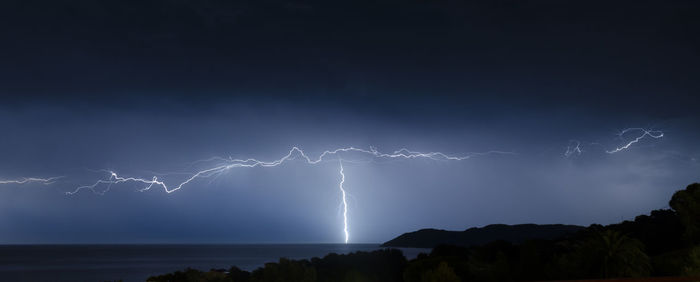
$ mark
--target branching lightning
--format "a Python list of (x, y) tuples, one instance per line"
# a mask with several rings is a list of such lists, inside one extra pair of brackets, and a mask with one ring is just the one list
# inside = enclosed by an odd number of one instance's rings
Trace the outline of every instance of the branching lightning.
[(394, 159), (399, 158), (408, 159), (425, 158), (435, 160), (454, 160), (456, 161), (468, 159), (475, 156), (494, 154), (515, 154), (511, 152), (495, 151), (491, 151), (479, 153), (473, 153), (463, 156), (453, 156), (438, 152), (432, 152), (424, 153), (402, 149), (389, 153), (382, 153), (371, 147), (369, 150), (350, 147), (324, 151), (316, 158), (311, 158), (303, 151), (297, 147), (293, 147), (288, 153), (281, 158), (273, 161), (261, 161), (253, 158), (247, 159), (217, 158), (225, 163), (193, 173), (187, 179), (178, 184), (170, 186), (156, 176), (149, 179), (132, 177), (125, 177), (119, 176), (115, 171), (105, 171), (109, 173), (109, 178), (99, 180), (92, 184), (78, 187), (75, 190), (65, 193), (71, 195), (80, 192), (81, 190), (88, 189), (99, 194), (103, 193), (94, 189), (101, 185), (110, 185), (128, 182), (135, 182), (147, 185), (139, 191), (147, 191), (156, 186), (162, 187), (167, 194), (181, 189), (186, 185), (199, 178), (206, 178), (219, 175), (231, 169), (238, 168), (269, 167), (276, 167), (286, 162), (297, 158), (301, 158), (308, 164), (314, 165), (326, 160), (330, 156), (336, 156), (341, 153), (359, 153), (366, 154), (374, 158), (385, 158)]
[[(192, 173), (182, 182), (172, 185), (167, 184), (156, 176), (149, 178), (126, 177), (118, 175), (115, 171), (104, 170), (110, 175), (105, 179), (98, 180), (92, 184), (78, 187), (65, 194), (72, 195), (86, 189), (90, 190), (97, 194), (102, 195), (111, 189), (112, 185), (130, 182), (139, 183), (145, 185), (138, 191), (145, 192), (158, 185), (167, 193), (171, 193), (181, 189), (190, 183), (200, 178), (216, 177), (231, 169), (238, 168), (269, 167), (276, 167), (290, 160), (299, 159), (310, 165), (318, 164), (333, 156), (340, 162), (340, 169), (341, 179), (339, 186), (342, 195), (343, 209), (343, 218), (345, 242), (349, 242), (347, 194), (344, 187), (345, 177), (342, 162), (354, 162), (350, 160), (340, 158), (341, 154), (349, 153), (364, 154), (373, 159), (413, 159), (422, 158), (440, 161), (461, 161), (477, 156), (496, 154), (516, 154), (511, 152), (495, 151), (472, 153), (461, 156), (454, 156), (439, 152), (430, 152), (426, 153), (413, 151), (403, 148), (392, 153), (383, 153), (370, 146), (370, 150), (351, 147), (325, 151), (316, 158), (309, 157), (304, 151), (297, 147), (293, 147), (288, 153), (279, 159), (271, 161), (263, 161), (251, 158), (247, 159), (222, 158), (218, 157), (196, 162), (195, 163), (214, 161), (219, 161), (220, 163), (211, 167)], [(106, 185), (105, 189), (100, 190), (96, 188)]]
[[(125, 183), (134, 183), (143, 185), (137, 190), (141, 192), (149, 191), (154, 187), (160, 187), (168, 194), (179, 190), (196, 180), (208, 178), (212, 181), (227, 171), (235, 168), (276, 167), (293, 160), (300, 160), (309, 165), (315, 165), (326, 161), (339, 160), (339, 172), (341, 177), (338, 187), (342, 196), (343, 220), (343, 231), (345, 238), (345, 243), (349, 243), (348, 212), (347, 194), (344, 186), (345, 182), (345, 173), (343, 163), (371, 162), (380, 159), (416, 159), (420, 158), (438, 161), (461, 161), (477, 156), (496, 154), (516, 154), (512, 152), (494, 151), (471, 153), (459, 156), (451, 155), (440, 152), (423, 152), (413, 151), (403, 148), (390, 153), (383, 153), (372, 147), (365, 149), (353, 147), (347, 147), (324, 151), (315, 158), (311, 157), (298, 147), (293, 147), (284, 155), (278, 159), (270, 161), (264, 161), (253, 158), (241, 159), (216, 157), (191, 163), (187, 170), (194, 170), (194, 172), (185, 172), (161, 174), (151, 173), (152, 177), (146, 178), (123, 176), (112, 170), (102, 170), (107, 174), (107, 178), (99, 179), (91, 184), (77, 187), (65, 194), (73, 195), (84, 190), (90, 190), (95, 194), (103, 195), (115, 185)], [(649, 130), (642, 128), (626, 128), (617, 135), (624, 140), (626, 135), (636, 132), (641, 133), (634, 138), (626, 140), (624, 145), (604, 152), (612, 154), (626, 150), (646, 137), (657, 139), (664, 137), (664, 133), (657, 130)], [(27, 177), (18, 179), (0, 180), (0, 184), (26, 184), (30, 183), (51, 184), (62, 177), (39, 178), (33, 177)], [(570, 140), (564, 153), (566, 158), (583, 154), (582, 143), (577, 140)], [(185, 175), (184, 180), (178, 183), (169, 183), (159, 178), (173, 174)], [(352, 159), (360, 154), (366, 157), (361, 159)], [(205, 167), (200, 170), (193, 169), (196, 167)], [(206, 163), (214, 163), (207, 167)]]
[(631, 132), (641, 132), (642, 134), (628, 142), (624, 145), (616, 148), (612, 150), (606, 151), (609, 155), (610, 154), (616, 153), (627, 149), (634, 144), (638, 142), (648, 136), (649, 137), (656, 139), (662, 138), (664, 135), (664, 133), (660, 131), (649, 130), (642, 128), (628, 128), (618, 133), (619, 138), (623, 138), (626, 133)]
[[(100, 170), (106, 173), (106, 177), (98, 180), (88, 185), (79, 186), (65, 193), (70, 196), (85, 190), (89, 190), (96, 194), (103, 195), (109, 191), (113, 186), (124, 183), (134, 183), (141, 186), (137, 190), (144, 193), (155, 187), (160, 187), (168, 194), (179, 190), (200, 179), (208, 179), (213, 182), (217, 177), (234, 168), (276, 167), (293, 160), (299, 160), (306, 164), (313, 165), (328, 161), (339, 161), (340, 181), (338, 185), (342, 198), (343, 230), (345, 243), (349, 243), (348, 210), (348, 194), (345, 188), (345, 173), (343, 163), (358, 163), (371, 162), (381, 159), (427, 159), (437, 161), (461, 161), (477, 156), (496, 154), (516, 154), (512, 152), (500, 151), (492, 151), (471, 153), (464, 155), (450, 155), (440, 152), (425, 152), (412, 151), (404, 148), (388, 153), (383, 153), (372, 147), (365, 149), (353, 147), (347, 147), (324, 151), (315, 158), (311, 157), (298, 147), (293, 147), (284, 155), (278, 159), (270, 161), (264, 161), (253, 158), (242, 159), (215, 157), (194, 162), (185, 168), (186, 172), (168, 173), (162, 174), (149, 172), (150, 177), (144, 178), (129, 176), (123, 176), (112, 170)], [(611, 150), (603, 150), (609, 154), (614, 154), (628, 149), (645, 138), (659, 139), (664, 137), (664, 132), (657, 130), (648, 130), (644, 128), (627, 128), (616, 134), (625, 143)], [(0, 185), (7, 184), (19, 185), (33, 183), (49, 185), (64, 176), (46, 178), (28, 177), (16, 179), (0, 179)], [(582, 142), (578, 140), (569, 140), (563, 156), (567, 158), (580, 155), (584, 152)], [(177, 173), (180, 182), (168, 183), (160, 178), (171, 177)], [(640, 133), (631, 140), (627, 136), (634, 133)], [(603, 144), (595, 142), (589, 144), (603, 146)], [(363, 158), (355, 158), (362, 154)], [(693, 157), (690, 161), (696, 161)]]
[[(657, 139), (664, 137), (664, 132), (657, 130), (648, 130), (644, 128), (628, 128), (617, 133), (618, 139), (623, 140), (624, 144), (611, 150), (602, 150), (608, 154), (614, 154), (628, 149), (635, 144), (648, 137), (650, 138)], [(581, 141), (572, 139), (568, 143), (563, 156), (567, 158), (580, 155), (584, 152), (582, 143)], [(625, 138), (625, 136), (633, 132), (639, 132), (639, 135), (632, 139)], [(599, 142), (586, 143), (591, 146), (606, 146)]]
[(575, 154), (576, 155), (581, 155), (582, 153), (581, 146), (581, 142), (577, 140), (570, 140), (568, 145), (564, 154), (564, 156), (568, 158)]

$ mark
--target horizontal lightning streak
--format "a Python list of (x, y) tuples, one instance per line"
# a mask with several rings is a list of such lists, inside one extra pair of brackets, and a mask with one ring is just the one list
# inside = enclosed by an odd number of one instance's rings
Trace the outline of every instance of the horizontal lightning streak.
[[(297, 147), (293, 147), (288, 153), (281, 158), (270, 162), (261, 161), (256, 159), (210, 158), (210, 159), (193, 163), (212, 161), (216, 160), (226, 162), (222, 164), (194, 173), (184, 181), (171, 188), (164, 182), (160, 180), (155, 175), (150, 179), (131, 177), (125, 177), (119, 176), (115, 171), (108, 171), (110, 176), (106, 179), (101, 179), (90, 185), (82, 186), (78, 187), (74, 190), (65, 194), (72, 195), (77, 193), (84, 189), (89, 189), (98, 194), (102, 195), (108, 191), (112, 185), (127, 182), (135, 182), (147, 185), (138, 191), (144, 192), (149, 190), (155, 186), (161, 186), (167, 194), (183, 188), (184, 186), (198, 178), (205, 178), (213, 176), (217, 176), (226, 171), (234, 168), (271, 167), (279, 166), (285, 162), (300, 157), (307, 163), (313, 165), (322, 162), (327, 156), (336, 155), (340, 153), (350, 152), (367, 154), (372, 157), (377, 158), (389, 158), (393, 159), (400, 158), (406, 159), (425, 158), (435, 160), (442, 160), (459, 161), (468, 159), (474, 156), (494, 154), (515, 154), (511, 152), (491, 151), (480, 153), (472, 153), (465, 156), (453, 156), (438, 152), (431, 152), (425, 153), (413, 151), (404, 148), (390, 153), (381, 153), (372, 147), (368, 150), (353, 147), (341, 148), (324, 152), (314, 159), (310, 158), (306, 153)], [(341, 179), (339, 186), (342, 195), (343, 213), (343, 230), (345, 237), (345, 243), (349, 243), (348, 214), (348, 208), (347, 195), (344, 187), (345, 177), (343, 165), (344, 160), (339, 157)], [(95, 188), (101, 185), (107, 185), (107, 189), (98, 192)]]
[(181, 189), (186, 185), (199, 178), (205, 178), (220, 174), (228, 170), (236, 168), (271, 167), (279, 166), (285, 162), (300, 157), (307, 163), (313, 165), (320, 163), (330, 156), (342, 153), (359, 153), (366, 154), (375, 158), (390, 158), (394, 159), (399, 158), (407, 159), (424, 158), (435, 160), (464, 160), (476, 156), (495, 154), (515, 154), (511, 152), (492, 151), (477, 153), (473, 153), (463, 156), (453, 156), (438, 152), (431, 152), (425, 153), (409, 150), (404, 148), (390, 153), (381, 153), (371, 146), (369, 150), (352, 147), (342, 148), (324, 151), (316, 158), (311, 158), (302, 150), (297, 147), (293, 147), (290, 151), (280, 159), (266, 162), (251, 158), (247, 159), (217, 158), (223, 160), (227, 163), (222, 164), (193, 173), (190, 177), (178, 184), (173, 186), (168, 186), (165, 182), (160, 180), (155, 176), (149, 179), (132, 177), (125, 177), (119, 176), (115, 171), (107, 171), (110, 176), (106, 179), (101, 179), (90, 185), (81, 186), (72, 191), (66, 192), (66, 194), (71, 195), (75, 194), (85, 189), (89, 189), (98, 194), (103, 194), (109, 190), (100, 192), (94, 189), (101, 185), (110, 185), (128, 182), (144, 183), (146, 186), (138, 191), (147, 191), (156, 186), (162, 187), (167, 194)]
[(0, 184), (20, 184), (35, 183), (39, 183), (47, 185), (56, 182), (54, 181), (61, 178), (64, 176), (60, 176), (56, 177), (44, 178), (39, 178), (31, 177), (18, 179), (10, 180), (0, 180)]

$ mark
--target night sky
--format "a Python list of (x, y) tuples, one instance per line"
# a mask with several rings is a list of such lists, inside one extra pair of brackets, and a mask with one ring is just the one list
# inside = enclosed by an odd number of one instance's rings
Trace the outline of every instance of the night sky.
[[(331, 243), (344, 241), (338, 156), (343, 159), (351, 243), (382, 242), (420, 227), (458, 230), (495, 223), (609, 224), (666, 207), (673, 192), (700, 180), (700, 6), (696, 1), (486, 1), (475, 3), (456, 1), (79, 1), (0, 1), (0, 181), (62, 176), (51, 183), (0, 184), (0, 243)], [(234, 168), (215, 177), (199, 178), (171, 194), (159, 186), (139, 193), (146, 186), (132, 181), (66, 193), (109, 177), (108, 169), (122, 176), (161, 180), (172, 186), (217, 163), (212, 157), (277, 161), (296, 145), (313, 158), (325, 151), (352, 146), (389, 153), (401, 149), (473, 157), (461, 161), (369, 157), (362, 154), (335, 155), (313, 166), (297, 158), (274, 167)], [(506, 153), (474, 154), (493, 150)]]

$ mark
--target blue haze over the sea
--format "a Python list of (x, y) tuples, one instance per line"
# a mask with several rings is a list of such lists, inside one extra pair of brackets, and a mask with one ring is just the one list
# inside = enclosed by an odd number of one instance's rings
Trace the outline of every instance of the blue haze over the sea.
[[(189, 267), (202, 270), (228, 268), (234, 265), (242, 269), (251, 271), (267, 262), (277, 262), (281, 256), (292, 259), (308, 259), (314, 257), (322, 257), (330, 253), (346, 253), (360, 251), (370, 251), (380, 249), (378, 244), (295, 244), (219, 245), (210, 244), (206, 245), (0, 245), (0, 277), (7, 281), (145, 281), (149, 276), (164, 274)], [(414, 258), (420, 252), (430, 252), (425, 249), (401, 249), (408, 258)]]

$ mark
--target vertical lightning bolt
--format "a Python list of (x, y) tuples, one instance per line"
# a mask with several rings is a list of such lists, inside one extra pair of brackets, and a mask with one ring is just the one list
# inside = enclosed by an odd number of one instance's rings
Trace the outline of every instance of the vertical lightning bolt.
[(340, 161), (339, 159), (340, 165), (340, 170), (341, 180), (339, 184), (339, 188), (342, 194), (343, 209), (343, 213), (344, 229), (343, 229), (345, 236), (345, 243), (347, 244), (349, 240), (348, 223), (347, 216), (348, 210), (348, 206), (346, 198), (346, 192), (343, 186), (345, 181), (345, 177), (344, 170), (342, 162), (342, 158)]

